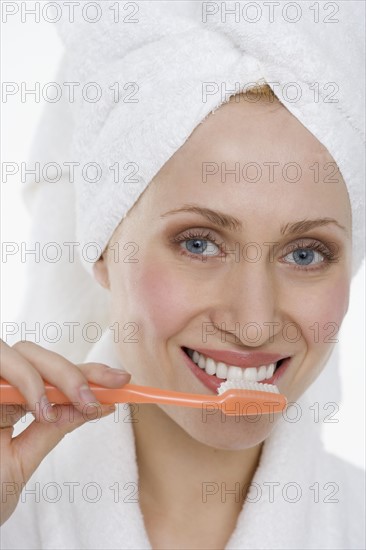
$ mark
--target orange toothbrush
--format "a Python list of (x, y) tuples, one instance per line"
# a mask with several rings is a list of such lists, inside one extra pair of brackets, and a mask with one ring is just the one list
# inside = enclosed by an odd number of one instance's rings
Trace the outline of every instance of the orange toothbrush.
[[(150, 403), (176, 405), (213, 411), (220, 410), (229, 416), (256, 416), (262, 414), (269, 414), (281, 412), (286, 408), (287, 400), (285, 396), (279, 393), (277, 386), (270, 384), (265, 384), (254, 382), (247, 382), (243, 380), (227, 380), (222, 383), (218, 390), (218, 395), (194, 394), (159, 389), (131, 384), (127, 384), (122, 388), (115, 389), (107, 388), (90, 383), (90, 388), (101, 404), (122, 403)], [(4, 379), (0, 379), (0, 404), (24, 404), (25, 400), (19, 390), (8, 383)], [(70, 403), (70, 399), (54, 386), (45, 382), (46, 394), (51, 404), (65, 404)]]

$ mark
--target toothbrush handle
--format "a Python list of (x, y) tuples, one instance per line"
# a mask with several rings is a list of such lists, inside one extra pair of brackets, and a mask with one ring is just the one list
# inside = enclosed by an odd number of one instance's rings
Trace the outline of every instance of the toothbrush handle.
[[(120, 403), (149, 403), (170, 404), (189, 403), (189, 407), (202, 407), (202, 402), (215, 401), (215, 396), (186, 394), (182, 400), (182, 393), (131, 384), (126, 384), (123, 388), (111, 389), (89, 383), (90, 388), (101, 404)], [(18, 389), (11, 385), (3, 379), (0, 379), (0, 404), (25, 404), (25, 399)], [(51, 404), (63, 404), (70, 403), (70, 399), (63, 394), (59, 389), (45, 381), (46, 394)]]

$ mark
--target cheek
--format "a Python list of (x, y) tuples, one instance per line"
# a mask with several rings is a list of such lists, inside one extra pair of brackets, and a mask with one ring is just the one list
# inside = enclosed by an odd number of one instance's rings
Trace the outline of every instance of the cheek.
[(172, 267), (170, 272), (163, 264), (154, 266), (150, 263), (149, 267), (142, 266), (134, 286), (136, 310), (138, 316), (145, 333), (150, 332), (160, 336), (175, 333), (184, 327), (187, 320), (192, 312), (192, 298), (190, 285), (184, 279), (183, 274), (178, 271), (173, 271)]
[(306, 300), (303, 295), (301, 299), (296, 301), (295, 310), (297, 312), (294, 318), (300, 327), (302, 335), (310, 348), (315, 346), (319, 349), (327, 349), (338, 341), (338, 332), (348, 308), (349, 298), (349, 278), (345, 275), (339, 277), (332, 282), (328, 280), (317, 288), (306, 295)]

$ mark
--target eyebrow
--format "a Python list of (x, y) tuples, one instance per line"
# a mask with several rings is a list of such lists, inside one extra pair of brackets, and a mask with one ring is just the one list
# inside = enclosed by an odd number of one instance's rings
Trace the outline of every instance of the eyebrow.
[(295, 222), (289, 223), (281, 227), (280, 231), (282, 235), (297, 235), (309, 231), (314, 228), (328, 225), (332, 224), (335, 225), (343, 231), (348, 235), (347, 229), (342, 225), (338, 223), (336, 219), (330, 218), (319, 218), (311, 220), (306, 219)]
[(169, 215), (185, 212), (192, 213), (200, 215), (205, 218), (212, 223), (222, 228), (231, 230), (238, 231), (242, 230), (242, 223), (236, 218), (222, 212), (198, 206), (198, 205), (187, 204), (180, 208), (169, 211), (161, 215), (160, 217), (163, 218)]
[[(192, 204), (187, 204), (177, 209), (174, 209), (164, 213), (159, 217), (163, 218), (170, 215), (178, 214), (184, 212), (196, 214), (200, 215), (215, 225), (221, 228), (239, 232), (243, 229), (242, 223), (236, 218), (223, 212), (202, 207)], [(296, 235), (309, 231), (314, 228), (327, 225), (334, 224), (347, 234), (349, 233), (346, 228), (340, 224), (335, 219), (327, 217), (328, 218), (305, 219), (285, 224), (286, 225), (281, 226), (280, 231), (283, 236)]]

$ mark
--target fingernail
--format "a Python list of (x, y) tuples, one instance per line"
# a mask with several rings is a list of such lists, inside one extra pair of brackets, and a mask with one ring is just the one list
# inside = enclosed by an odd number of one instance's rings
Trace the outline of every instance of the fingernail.
[(119, 369), (115, 368), (108, 367), (108, 369), (106, 372), (115, 376), (129, 376), (130, 374), (130, 373), (124, 370)]
[(79, 394), (82, 401), (86, 404), (91, 404), (91, 403), (95, 404), (99, 404), (98, 400), (96, 398), (93, 394), (90, 389), (88, 385), (84, 385), (79, 388)]

